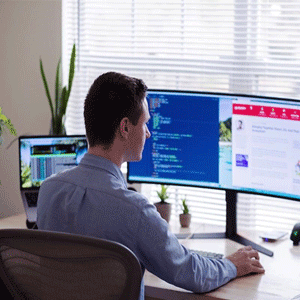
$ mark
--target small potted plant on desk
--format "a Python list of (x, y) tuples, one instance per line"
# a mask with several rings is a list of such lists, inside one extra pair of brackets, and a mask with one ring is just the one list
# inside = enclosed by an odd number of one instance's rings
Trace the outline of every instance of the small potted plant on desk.
[(171, 213), (171, 204), (166, 202), (166, 201), (169, 197), (169, 196), (167, 192), (168, 187), (164, 186), (166, 185), (161, 185), (161, 191), (156, 193), (160, 199), (160, 202), (154, 203), (155, 207), (156, 205), (157, 210), (160, 214), (163, 219), (165, 219), (169, 224)]
[(183, 212), (184, 213), (180, 214), (180, 223), (182, 227), (186, 227), (185, 228), (190, 226), (191, 220), (191, 214), (189, 213), (189, 209), (186, 203), (186, 199), (182, 199)]

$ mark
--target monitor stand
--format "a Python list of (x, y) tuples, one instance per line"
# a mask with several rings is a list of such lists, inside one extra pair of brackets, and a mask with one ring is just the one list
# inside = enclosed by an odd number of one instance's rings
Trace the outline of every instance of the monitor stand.
[(226, 190), (226, 231), (225, 233), (219, 232), (221, 233), (196, 233), (190, 238), (198, 239), (205, 238), (209, 239), (209, 238), (213, 239), (218, 238), (227, 238), (231, 240), (246, 246), (251, 245), (255, 249), (260, 252), (269, 256), (273, 256), (273, 252), (247, 239), (237, 234), (237, 191), (231, 190)]

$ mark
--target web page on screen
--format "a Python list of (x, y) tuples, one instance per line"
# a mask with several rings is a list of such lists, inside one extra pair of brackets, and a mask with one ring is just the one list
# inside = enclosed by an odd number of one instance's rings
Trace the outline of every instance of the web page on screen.
[(300, 143), (299, 139), (300, 111), (299, 106), (290, 106), (278, 103), (251, 102), (247, 100), (243, 102), (233, 103), (232, 108), (232, 174), (233, 186), (247, 187), (251, 189), (255, 189), (268, 190), (293, 194), (300, 194)]

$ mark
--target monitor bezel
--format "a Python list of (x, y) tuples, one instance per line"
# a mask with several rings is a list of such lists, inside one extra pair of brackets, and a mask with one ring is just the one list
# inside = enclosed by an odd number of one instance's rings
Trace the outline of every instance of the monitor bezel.
[[(134, 164), (136, 162), (127, 162), (127, 171), (126, 178), (128, 183), (131, 184), (137, 183), (140, 184), (163, 184), (171, 186), (180, 186), (198, 188), (212, 189), (216, 190), (229, 191), (234, 191), (238, 193), (241, 193), (269, 197), (273, 197), (282, 199), (286, 199), (295, 201), (300, 202), (300, 194), (298, 198), (290, 194), (282, 195), (270, 192), (257, 191), (253, 191), (249, 189), (245, 189), (232, 187), (221, 187), (205, 185), (193, 185), (189, 184), (168, 182), (167, 180), (159, 180), (155, 181), (145, 180), (130, 180), (130, 164)], [(237, 97), (261, 99), (268, 100), (283, 101), (287, 101), (291, 103), (298, 103), (300, 109), (300, 100), (289, 98), (278, 97), (257, 95), (246, 94), (234, 93), (210, 92), (202, 91), (180, 90), (168, 89), (148, 89), (147, 92), (178, 93), (194, 94), (207, 95), (212, 95), (228, 97)], [(147, 93), (146, 99), (148, 95)]]

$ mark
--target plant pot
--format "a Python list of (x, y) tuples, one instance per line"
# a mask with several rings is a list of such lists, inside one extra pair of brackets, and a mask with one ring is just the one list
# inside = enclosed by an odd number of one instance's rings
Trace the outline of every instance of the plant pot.
[(156, 205), (157, 210), (160, 214), (163, 219), (164, 219), (169, 223), (171, 215), (171, 204), (164, 202), (166, 203), (157, 202), (159, 203), (154, 203), (155, 207)]
[(186, 228), (190, 226), (191, 220), (191, 214), (187, 213), (189, 214), (180, 214), (180, 223), (182, 227)]

